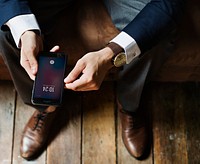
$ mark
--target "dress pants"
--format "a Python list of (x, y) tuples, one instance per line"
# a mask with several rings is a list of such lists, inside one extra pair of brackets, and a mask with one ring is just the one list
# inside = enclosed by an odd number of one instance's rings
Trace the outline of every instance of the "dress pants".
[[(119, 74), (117, 82), (117, 95), (119, 103), (121, 104), (125, 111), (131, 112), (135, 112), (139, 108), (141, 96), (144, 86), (155, 76), (157, 71), (163, 64), (170, 54), (174, 46), (173, 43), (175, 39), (175, 33), (168, 35), (168, 38), (163, 39), (159, 44), (144, 54), (141, 54), (141, 57), (135, 59), (129, 64), (124, 66), (122, 70)], [(105, 5), (107, 9), (116, 28), (121, 31), (126, 26), (134, 19), (137, 15), (146, 5), (151, 0), (104, 0)]]
[[(157, 51), (155, 48), (138, 58), (133, 61), (129, 64), (124, 66), (122, 70), (119, 73), (117, 81), (117, 93), (118, 99), (124, 110), (131, 112), (136, 112), (139, 107), (142, 92), (145, 85), (149, 81), (153, 78), (157, 71), (166, 59), (171, 53), (170, 53), (173, 46), (172, 42), (170, 37), (160, 43), (159, 47), (162, 47), (162, 51)], [(14, 83), (16, 89), (19, 94), (24, 102), (25, 103), (34, 107), (39, 110), (43, 110), (47, 107), (32, 105), (31, 100), (31, 94), (33, 83), (30, 79), (25, 71), (20, 64), (20, 50), (16, 46), (10, 32), (0, 31), (0, 54), (3, 58), (9, 70)], [(130, 19), (126, 22), (121, 25), (115, 20), (121, 20), (114, 16), (110, 13), (114, 23), (118, 29), (123, 28), (127, 24)], [(49, 26), (45, 33), (51, 33), (51, 29), (53, 27)], [(112, 4), (106, 4), (108, 11)], [(143, 4), (140, 9), (145, 6)], [(64, 28), (59, 30), (65, 30)], [(139, 12), (139, 8), (137, 11)]]
[(32, 105), (31, 101), (31, 97), (32, 91), (33, 81), (31, 80), (26, 72), (22, 66), (21, 68), (20, 61), (20, 51), (16, 46), (12, 36), (10, 32), (4, 32), (0, 30), (0, 56), (2, 56), (5, 63), (9, 71), (15, 87), (18, 93), (22, 99), (25, 104), (30, 105), (41, 111), (46, 109), (46, 107), (42, 106), (36, 106)]

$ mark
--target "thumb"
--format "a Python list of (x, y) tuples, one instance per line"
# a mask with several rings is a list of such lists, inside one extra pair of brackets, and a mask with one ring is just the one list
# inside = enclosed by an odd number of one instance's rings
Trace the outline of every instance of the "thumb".
[(60, 47), (57, 45), (53, 47), (50, 51), (51, 52), (56, 52), (60, 50)]

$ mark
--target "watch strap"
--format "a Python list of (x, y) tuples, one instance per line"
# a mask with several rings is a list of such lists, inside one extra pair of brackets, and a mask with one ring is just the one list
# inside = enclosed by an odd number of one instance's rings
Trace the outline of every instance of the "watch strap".
[(106, 46), (108, 47), (113, 51), (114, 55), (113, 57), (114, 57), (121, 52), (124, 52), (124, 49), (122, 48), (117, 44), (113, 42), (111, 42)]

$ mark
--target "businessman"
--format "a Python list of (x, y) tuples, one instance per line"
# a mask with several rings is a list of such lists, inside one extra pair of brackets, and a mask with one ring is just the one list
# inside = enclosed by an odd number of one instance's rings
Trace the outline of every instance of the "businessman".
[[(165, 53), (157, 55), (148, 53), (158, 42), (176, 28), (179, 19), (183, 11), (183, 0), (105, 0), (104, 2), (115, 26), (120, 32), (117, 36), (113, 36), (107, 46), (97, 51), (88, 53), (78, 60), (75, 66), (64, 80), (65, 88), (77, 91), (85, 91), (98, 90), (107, 72), (113, 67), (121, 67), (117, 81), (117, 98), (119, 103), (120, 117), (122, 128), (122, 138), (125, 145), (130, 154), (136, 158), (142, 157), (149, 142), (149, 127), (145, 115), (142, 111), (140, 104), (140, 100), (143, 89), (145, 85), (156, 72), (163, 63), (169, 54)], [(69, 0), (46, 1), (44, 0), (0, 0), (0, 24), (1, 28), (0, 35), (0, 53), (8, 67), (14, 83), (15, 87), (25, 103), (33, 106), (37, 109), (33, 114), (24, 129), (21, 141), (21, 156), (26, 159), (32, 159), (42, 148), (47, 140), (49, 132), (56, 116), (56, 108), (52, 106), (47, 107), (41, 106), (35, 106), (30, 103), (31, 95), (32, 85), (38, 70), (38, 64), (36, 58), (38, 52), (44, 50), (45, 40), (46, 34), (51, 32), (54, 27), (52, 21), (60, 17), (62, 12), (75, 3), (75, 1)], [(60, 46), (54, 46), (50, 51), (59, 51)], [(64, 30), (61, 26), (59, 30)]]

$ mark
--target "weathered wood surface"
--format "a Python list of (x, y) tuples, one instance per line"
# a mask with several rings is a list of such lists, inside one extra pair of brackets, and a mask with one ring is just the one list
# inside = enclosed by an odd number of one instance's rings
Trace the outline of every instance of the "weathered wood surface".
[(49, 140), (47, 149), (34, 161), (26, 161), (19, 156), (19, 152), (21, 136), (24, 127), (30, 117), (34, 111), (34, 109), (23, 104), (20, 98), (15, 93), (12, 83), (4, 82), (0, 81), (0, 148), (1, 152), (0, 157), (0, 163), (5, 164), (9, 163), (18, 164), (27, 164), (31, 163), (36, 164), (51, 164), (55, 163), (64, 164), (77, 164), (81, 163), (90, 164), (130, 164), (149, 164), (154, 163), (158, 164), (163, 163), (169, 164), (174, 163), (199, 163), (200, 159), (200, 121), (198, 118), (200, 114), (199, 105), (200, 107), (200, 87), (199, 83), (154, 83), (146, 91), (146, 95), (143, 102), (146, 109), (152, 112), (153, 130), (153, 141), (152, 150), (146, 160), (139, 161), (130, 156), (122, 143), (121, 136), (120, 122), (118, 116), (112, 82), (106, 82), (99, 91), (81, 93), (65, 92), (65, 105), (59, 110), (58, 118), (55, 122)]
[(153, 126), (154, 134), (154, 157), (155, 163), (169, 163), (172, 161), (175, 163), (187, 163), (187, 152), (186, 145), (185, 126), (185, 122), (183, 114), (184, 93), (180, 90), (180, 88), (166, 86), (159, 89), (152, 92), (153, 100), (157, 100), (158, 101), (153, 101), (153, 117), (154, 122)]
[(165, 83), (158, 86), (153, 88), (155, 89), (152, 92), (152, 101), (153, 119), (154, 149), (154, 162), (158, 164), (163, 163), (180, 163), (184, 164), (191, 163), (199, 163), (200, 159), (200, 146), (199, 142), (200, 134), (200, 120), (198, 119), (200, 112), (199, 108), (200, 96), (200, 88), (199, 84), (192, 83), (182, 84)]
[(55, 121), (52, 134), (50, 138), (49, 145), (47, 149), (47, 163), (49, 164), (53, 164), (57, 163), (62, 164), (78, 164), (80, 163), (81, 155), (81, 96), (82, 95), (71, 92), (65, 92), (65, 96), (64, 99), (65, 101), (63, 107), (59, 108), (59, 112), (56, 120)]
[(15, 104), (15, 91), (13, 86), (11, 82), (6, 83), (1, 81), (0, 82), (0, 163), (11, 163), (12, 155), (12, 148), (13, 134), (14, 122)]
[(199, 163), (200, 161), (200, 118), (199, 120), (200, 112), (200, 87), (199, 83), (194, 83), (192, 86), (189, 82), (189, 84), (182, 87), (183, 89), (184, 87), (183, 103), (184, 101), (183, 109), (184, 113), (183, 113), (185, 121), (185, 135), (187, 147), (187, 151), (188, 163)]
[(114, 105), (114, 94), (112, 85), (106, 85), (108, 86), (103, 86), (99, 91), (95, 92), (89, 92), (84, 94), (83, 101), (83, 118), (82, 141), (83, 139), (82, 146), (82, 162), (86, 164), (116, 163), (116, 159), (115, 128)]

